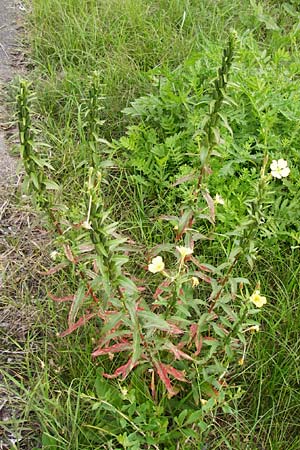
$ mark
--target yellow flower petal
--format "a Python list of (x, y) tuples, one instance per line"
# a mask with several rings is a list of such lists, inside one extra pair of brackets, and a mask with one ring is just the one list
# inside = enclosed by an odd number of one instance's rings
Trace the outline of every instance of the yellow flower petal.
[(260, 326), (258, 325), (254, 325), (244, 330), (243, 332), (251, 331), (252, 332), (259, 332), (260, 328)]
[(192, 286), (193, 288), (198, 286), (199, 284), (199, 279), (197, 277), (193, 276), (191, 279), (192, 283)]
[(177, 246), (176, 249), (180, 254), (182, 259), (183, 259), (187, 256), (191, 255), (193, 253), (193, 249), (192, 249), (188, 247), (181, 246)]

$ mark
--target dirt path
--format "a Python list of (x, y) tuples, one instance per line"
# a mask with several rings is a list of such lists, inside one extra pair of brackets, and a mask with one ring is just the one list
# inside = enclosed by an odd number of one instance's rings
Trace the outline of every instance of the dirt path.
[[(20, 53), (16, 39), (18, 27), (17, 20), (23, 8), (22, 2), (15, 0), (0, 0), (0, 310), (0, 424), (0, 450), (7, 450), (13, 448), (28, 448), (18, 446), (23, 434), (18, 432), (18, 427), (9, 423), (16, 418), (20, 417), (20, 404), (22, 400), (14, 388), (14, 384), (5, 382), (5, 373), (16, 373), (17, 364), (21, 359), (22, 355), (17, 345), (13, 346), (11, 342), (18, 342), (19, 335), (14, 331), (14, 327), (19, 329), (23, 321), (18, 320), (17, 313), (24, 308), (22, 304), (14, 304), (15, 299), (21, 298), (18, 292), (14, 292), (8, 288), (6, 269), (11, 266), (11, 255), (18, 252), (15, 236), (20, 235), (19, 230), (16, 230), (18, 221), (25, 220), (24, 214), (20, 214), (13, 202), (13, 195), (17, 182), (16, 172), (18, 160), (10, 156), (8, 139), (15, 131), (9, 123), (10, 117), (5, 104), (6, 90), (10, 82), (19, 70), (19, 63)], [(18, 280), (13, 280), (16, 284)]]
[[(17, 18), (19, 12), (22, 7), (21, 3), (14, 0), (0, 0), (0, 98), (3, 99), (3, 91), (8, 82), (14, 77), (15, 73), (14, 63), (15, 65), (16, 41)], [(8, 148), (5, 138), (5, 131), (7, 127), (7, 115), (3, 105), (3, 101), (1, 101), (2, 105), (0, 107), (0, 185), (4, 186), (9, 185), (16, 172), (17, 161), (9, 155)]]

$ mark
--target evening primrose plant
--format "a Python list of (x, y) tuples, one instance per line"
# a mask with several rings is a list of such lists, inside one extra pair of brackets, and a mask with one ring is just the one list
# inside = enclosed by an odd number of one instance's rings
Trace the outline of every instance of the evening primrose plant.
[[(197, 231), (195, 227), (196, 210), (186, 210), (178, 220), (175, 230), (175, 244), (167, 246), (173, 256), (168, 266), (160, 254), (153, 255), (147, 269), (154, 277), (163, 277), (150, 297), (143, 282), (137, 284), (130, 275), (124, 273), (122, 267), (128, 260), (122, 247), (126, 240), (117, 236), (117, 224), (111, 222), (101, 194), (103, 178), (100, 172), (90, 167), (86, 183), (81, 221), (64, 230), (57, 224), (66, 259), (74, 268), (78, 278), (78, 290), (74, 295), (61, 297), (50, 296), (54, 301), (71, 303), (67, 328), (60, 336), (65, 336), (84, 326), (91, 320), (99, 319), (102, 323), (97, 336), (97, 344), (92, 354), (94, 358), (108, 355), (113, 359), (115, 354), (121, 354), (124, 361), (113, 373), (108, 372), (103, 375), (108, 378), (120, 377), (125, 379), (133, 369), (140, 368), (146, 379), (150, 373), (149, 385), (153, 399), (158, 401), (158, 382), (163, 384), (170, 398), (176, 395), (184, 395), (186, 388), (191, 389), (196, 406), (203, 399), (208, 401), (205, 405), (205, 409), (224, 404), (226, 396), (226, 375), (231, 367), (238, 359), (239, 353), (244, 352), (245, 338), (243, 330), (257, 325), (253, 318), (257, 310), (253, 309), (250, 295), (246, 289), (247, 280), (234, 277), (232, 273), (240, 254), (249, 241), (249, 233), (241, 232), (244, 239), (238, 248), (234, 249), (226, 262), (218, 268), (201, 261), (195, 254), (194, 246), (197, 241)], [(254, 212), (262, 207), (256, 203), (264, 200), (260, 197), (251, 203)], [(258, 185), (258, 194), (262, 195), (264, 175), (262, 170), (262, 179)], [(256, 291), (256, 305), (259, 295)], [(214, 143), (210, 147), (211, 154)]]
[[(259, 314), (263, 313), (267, 300), (259, 285), (251, 286), (247, 278), (241, 275), (241, 268), (246, 261), (254, 270), (257, 254), (257, 236), (266, 231), (267, 216), (273, 201), (273, 185), (291, 174), (287, 161), (280, 158), (269, 163), (268, 150), (264, 151), (260, 172), (256, 173), (245, 207), (247, 212), (236, 227), (220, 236), (215, 232), (219, 214), (218, 206), (226, 208), (226, 199), (216, 192), (214, 199), (210, 193), (211, 161), (218, 156), (222, 130), (230, 128), (222, 110), (225, 104), (232, 103), (227, 94), (230, 72), (233, 62), (236, 36), (233, 32), (223, 53), (221, 64), (213, 83), (200, 90), (205, 97), (204, 105), (207, 109), (201, 124), (196, 120), (184, 136), (184, 142), (189, 141), (195, 161), (192, 184), (187, 190), (188, 195), (179, 205), (174, 215), (160, 216), (159, 220), (167, 220), (173, 228), (173, 241), (160, 243), (148, 252), (147, 259), (143, 256), (143, 268), (137, 266), (138, 248), (120, 233), (118, 223), (112, 220), (111, 210), (106, 203), (105, 190), (108, 183), (104, 168), (109, 166), (100, 160), (97, 146), (100, 123), (98, 104), (100, 86), (98, 78), (91, 83), (90, 100), (81, 112), (87, 121), (82, 139), (91, 146), (82, 194), (78, 204), (71, 208), (58, 206), (48, 194), (47, 186), (54, 188), (35, 152), (31, 137), (27, 100), (28, 93), (22, 84), (18, 100), (21, 150), (28, 181), (28, 188), (39, 201), (39, 205), (49, 211), (48, 217), (54, 224), (63, 253), (57, 265), (48, 271), (49, 275), (69, 266), (75, 291), (62, 296), (48, 295), (56, 302), (69, 304), (68, 326), (59, 336), (65, 337), (91, 324), (92, 359), (103, 362), (101, 381), (115, 379), (120, 383), (122, 396), (136, 409), (131, 381), (137, 376), (142, 379), (144, 392), (154, 409), (165, 403), (166, 411), (176, 404), (183, 410), (173, 419), (163, 411), (161, 417), (166, 431), (176, 424), (186, 431), (192, 423), (195, 436), (203, 434), (218, 412), (233, 413), (233, 400), (242, 395), (238, 387), (232, 385), (231, 380), (245, 362), (253, 333), (260, 330)], [(172, 158), (168, 159), (156, 152), (150, 164), (157, 164), (161, 179), (172, 170)], [(214, 241), (223, 251), (223, 260), (215, 264), (214, 257), (205, 255), (205, 244)], [(160, 430), (147, 434), (132, 422), (139, 439), (136, 448), (148, 442), (149, 435), (154, 442)], [(182, 133), (174, 140), (167, 140), (165, 149), (174, 150), (180, 160)], [(103, 407), (102, 398), (86, 395), (95, 410)], [(185, 177), (175, 183), (182, 186), (191, 179)], [(163, 184), (159, 188), (163, 197)], [(183, 157), (191, 157), (188, 151)]]

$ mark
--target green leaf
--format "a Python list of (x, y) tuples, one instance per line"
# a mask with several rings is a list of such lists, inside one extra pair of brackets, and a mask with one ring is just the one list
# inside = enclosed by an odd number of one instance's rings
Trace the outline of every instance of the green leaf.
[(175, 420), (180, 427), (181, 427), (188, 413), (188, 410), (184, 409), (186, 410), (184, 410), (180, 413), (178, 417), (175, 417)]
[(195, 423), (197, 424), (199, 420), (203, 418), (203, 413), (202, 409), (198, 409), (200, 410), (195, 411), (190, 415), (185, 423), (185, 425), (193, 424)]
[(51, 450), (56, 450), (58, 449), (57, 444), (57, 440), (53, 437), (47, 433), (45, 431), (42, 435), (42, 444), (43, 448), (51, 448)]
[(44, 183), (47, 190), (59, 190), (60, 188), (60, 187), (57, 183), (52, 180), (46, 180)]
[(118, 279), (120, 287), (124, 288), (124, 289), (128, 295), (138, 294), (139, 291), (138, 291), (137, 287), (133, 281), (126, 277), (122, 275), (118, 277)]
[(120, 267), (128, 262), (129, 258), (125, 256), (121, 255), (114, 255), (111, 260), (115, 263), (116, 267)]
[(189, 224), (190, 221), (193, 215), (193, 213), (191, 209), (186, 209), (185, 211), (180, 218), (178, 223), (178, 227), (177, 236), (182, 236), (182, 235)]
[(170, 325), (163, 318), (156, 314), (150, 311), (144, 311), (139, 311), (138, 313), (138, 317), (142, 319), (143, 319), (143, 328), (153, 328), (162, 330), (166, 331), (172, 329)]
[(142, 351), (141, 344), (140, 327), (137, 314), (136, 305), (136, 301), (131, 299), (127, 299), (126, 302), (126, 306), (128, 310), (132, 322), (133, 328), (133, 347), (132, 364), (135, 364), (139, 359), (141, 355)]
[(54, 170), (53, 166), (45, 160), (44, 160), (33, 154), (30, 154), (30, 159), (34, 161), (40, 168), (46, 167), (50, 169), (50, 170)]
[(36, 174), (37, 173), (31, 172), (30, 174), (30, 178), (34, 185), (37, 190), (40, 190), (40, 186), (38, 178)]
[(79, 286), (79, 287), (75, 297), (72, 303), (70, 311), (68, 320), (70, 325), (74, 323), (79, 310), (85, 298), (86, 288), (83, 284)]
[(257, 17), (258, 21), (264, 24), (266, 28), (266, 29), (270, 30), (279, 31), (280, 29), (276, 23), (273, 17), (269, 15), (263, 14), (258, 14)]
[(224, 338), (226, 337), (226, 333), (219, 327), (218, 326), (217, 324), (213, 323), (212, 324), (213, 328), (217, 336), (222, 337), (220, 338)]

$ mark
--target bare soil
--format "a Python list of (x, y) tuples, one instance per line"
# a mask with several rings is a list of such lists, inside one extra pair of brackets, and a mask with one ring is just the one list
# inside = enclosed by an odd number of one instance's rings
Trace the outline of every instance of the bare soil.
[[(19, 181), (17, 174), (18, 158), (12, 157), (10, 153), (12, 138), (16, 137), (16, 128), (11, 119), (11, 112), (7, 111), (6, 104), (7, 92), (10, 88), (10, 83), (22, 70), (22, 61), (24, 57), (18, 41), (21, 26), (19, 21), (25, 8), (21, 1), (13, 0), (0, 0), (0, 450), (17, 449), (24, 449), (28, 450), (33, 448), (32, 441), (30, 437), (34, 432), (34, 426), (26, 420), (24, 412), (26, 407), (26, 397), (20, 388), (24, 381), (23, 368), (31, 354), (36, 350), (36, 341), (28, 339), (28, 334), (33, 323), (38, 320), (38, 313), (33, 301), (25, 301), (26, 297), (31, 299), (31, 286), (36, 292), (38, 276), (35, 268), (40, 267), (41, 249), (45, 245), (44, 238), (45, 234), (36, 223), (35, 216), (26, 205), (20, 205), (15, 197), (16, 191)], [(19, 386), (13, 379), (20, 381)]]
[(13, 0), (0, 0), (0, 93), (2, 105), (0, 107), (0, 185), (9, 185), (15, 176), (16, 172), (17, 160), (10, 156), (6, 139), (6, 131), (9, 127), (7, 119), (7, 114), (3, 105), (3, 93), (5, 90), (8, 83), (12, 80), (16, 73), (16, 62), (17, 47), (16, 38), (18, 25), (17, 20), (19, 13), (22, 8), (22, 4)]

